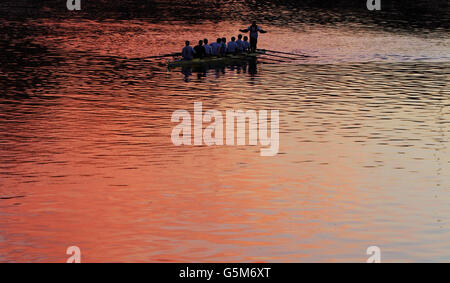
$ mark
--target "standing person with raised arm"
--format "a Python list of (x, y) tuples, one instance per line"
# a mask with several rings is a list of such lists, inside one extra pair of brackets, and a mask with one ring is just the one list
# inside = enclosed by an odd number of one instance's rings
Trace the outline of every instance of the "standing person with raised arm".
[(261, 33), (265, 33), (268, 31), (265, 31), (260, 27), (257, 25), (256, 21), (253, 21), (251, 26), (250, 26), (246, 29), (241, 29), (240, 31), (244, 33), (249, 32), (250, 36), (250, 46), (251, 52), (256, 52), (257, 48), (258, 38), (258, 34)]

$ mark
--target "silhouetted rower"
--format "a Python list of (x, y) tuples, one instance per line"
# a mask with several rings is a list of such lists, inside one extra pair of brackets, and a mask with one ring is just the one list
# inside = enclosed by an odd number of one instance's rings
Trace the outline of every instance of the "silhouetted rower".
[(204, 45), (203, 46), (205, 50), (205, 55), (207, 56), (211, 56), (212, 54), (212, 49), (211, 45), (208, 44), (209, 40), (208, 42), (208, 39), (205, 38), (203, 41)]
[(220, 52), (221, 40), (221, 38), (217, 38), (216, 42), (211, 43), (211, 54), (214, 56), (218, 56)]
[(243, 51), (245, 52), (249, 52), (250, 50), (250, 43), (248, 41), (248, 37), (246, 36), (244, 36), (244, 39), (242, 44), (243, 46)]
[(204, 58), (206, 54), (205, 48), (204, 48), (203, 44), (203, 40), (199, 40), (199, 41), (198, 45), (194, 47), (195, 54), (194, 55), (195, 58)]
[(243, 37), (240, 33), (238, 36), (238, 40), (236, 41), (237, 49), (238, 53), (242, 53), (244, 48), (243, 44), (244, 42), (242, 40)]
[(227, 53), (234, 54), (236, 53), (237, 49), (236, 38), (234, 37), (232, 37), (230, 42), (228, 43), (227, 48)]
[(221, 40), (220, 52), (220, 56), (222, 56), (226, 55), (227, 51), (226, 39), (224, 36)]
[(195, 52), (193, 48), (190, 46), (190, 42), (188, 41), (185, 42), (185, 46), (182, 50), (182, 56), (184, 60), (192, 60), (194, 57)]

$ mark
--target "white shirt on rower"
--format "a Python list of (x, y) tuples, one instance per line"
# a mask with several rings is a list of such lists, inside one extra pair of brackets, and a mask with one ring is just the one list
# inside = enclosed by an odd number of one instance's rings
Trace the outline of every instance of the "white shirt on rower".
[(240, 39), (239, 38), (236, 42), (237, 49), (241, 52), (242, 52), (244, 48), (243, 44), (244, 42)]
[(208, 55), (208, 56), (212, 54), (212, 49), (210, 45), (208, 44), (204, 44), (206, 45), (202, 45), (204, 46), (206, 55)]
[(229, 42), (228, 43), (227, 48), (227, 52), (230, 53), (234, 53), (236, 51), (237, 47), (237, 46), (236, 42), (232, 41), (231, 41)]
[(211, 55), (217, 56), (219, 53), (220, 48), (220, 44), (216, 42), (214, 42), (210, 44), (211, 48)]
[(182, 50), (182, 57), (186, 60), (192, 60), (195, 53), (194, 49), (190, 46), (185, 46)]
[(221, 52), (224, 51), (222, 52), (227, 53), (227, 44), (223, 42), (222, 41), (220, 45)]
[(243, 41), (243, 49), (245, 50), (249, 50), (250, 48), (250, 43), (247, 41)]

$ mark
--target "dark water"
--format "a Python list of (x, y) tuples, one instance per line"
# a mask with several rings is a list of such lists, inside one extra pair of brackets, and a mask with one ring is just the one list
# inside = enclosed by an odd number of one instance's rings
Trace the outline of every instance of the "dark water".
[[(300, 5), (295, 1), (203, 1), (189, 2), (89, 1), (81, 14), (68, 13), (55, 2), (16, 1), (15, 9), (9, 0), (0, 6), (8, 14), (1, 20), (0, 113), (0, 261), (65, 262), (67, 246), (76, 245), (82, 249), (83, 261), (301, 261), (366, 261), (366, 248), (375, 244), (382, 249), (382, 261), (450, 261), (450, 175), (449, 145), (450, 97), (450, 41), (448, 37), (448, 5), (447, 1), (417, 2), (409, 6), (386, 1), (386, 9), (377, 14), (367, 12), (364, 5), (311, 1)], [(204, 109), (280, 109), (280, 151), (276, 157), (261, 157), (258, 146), (175, 147), (170, 138), (173, 125), (171, 115), (177, 108), (192, 111), (194, 102), (202, 102)], [(186, 39), (235, 35), (254, 16), (269, 33), (261, 36), (260, 47), (307, 55), (293, 60), (263, 56), (257, 63), (213, 69), (167, 70), (166, 60), (129, 60), (136, 58), (178, 51)]]

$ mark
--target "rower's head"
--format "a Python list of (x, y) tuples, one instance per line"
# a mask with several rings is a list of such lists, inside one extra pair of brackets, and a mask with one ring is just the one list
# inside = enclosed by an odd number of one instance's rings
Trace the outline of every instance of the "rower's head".
[(205, 38), (203, 41), (205, 45), (207, 45), (209, 41), (207, 41), (209, 40)]
[(201, 46), (203, 45), (203, 40), (199, 40), (198, 45)]
[(226, 38), (224, 36), (222, 39), (223, 44), (224, 43), (226, 43)]
[(221, 43), (222, 39), (221, 38), (217, 38), (216, 42), (219, 43)]
[(257, 22), (256, 21), (252, 21), (252, 25), (255, 26), (257, 25)]
[(248, 41), (248, 36), (244, 36), (244, 40), (243, 38), (244, 41)]
[(236, 39), (235, 37), (232, 37), (231, 40), (232, 41), (234, 42)]
[(239, 40), (242, 40), (243, 37), (242, 34), (239, 34), (238, 37)]
[(190, 41), (185, 41), (185, 45), (188, 46), (190, 45)]

